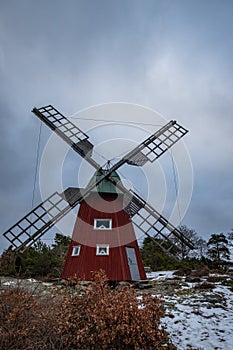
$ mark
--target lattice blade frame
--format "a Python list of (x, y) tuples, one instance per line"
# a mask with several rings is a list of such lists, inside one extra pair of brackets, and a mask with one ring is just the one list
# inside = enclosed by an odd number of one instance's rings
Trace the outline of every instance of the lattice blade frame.
[(32, 112), (54, 131), (76, 151), (83, 157), (91, 157), (93, 146), (88, 140), (88, 135), (86, 134), (56, 109), (51, 105), (47, 105), (49, 106), (42, 107), (38, 109), (37, 108), (33, 108)]
[[(25, 247), (29, 247), (33, 244), (43, 235), (58, 221), (71, 210), (72, 206), (68, 202), (64, 193), (60, 194), (56, 192), (49, 197), (25, 216), (2, 235), (18, 250), (23, 251), (27, 248)], [(81, 194), (79, 201), (82, 199)], [(76, 202), (79, 200), (76, 198)]]
[[(3, 234), (6, 239), (19, 251), (24, 251), (25, 249), (33, 244), (41, 237), (57, 222), (63, 217), (73, 208), (81, 202), (90, 192), (95, 186), (102, 182), (106, 176), (104, 173), (97, 181), (89, 186), (85, 189), (73, 188), (68, 188), (62, 193), (55, 192), (43, 202), (35, 208)], [(50, 218), (46, 215), (49, 214)]]
[(143, 142), (137, 147), (132, 151), (127, 154), (123, 159), (126, 159), (128, 164), (135, 165), (140, 165), (138, 166), (144, 165), (148, 160), (152, 163), (168, 150), (171, 147), (181, 138), (189, 131), (180, 125), (175, 121), (171, 121), (156, 132)]
[[(184, 245), (190, 249), (193, 249), (194, 247), (193, 243), (186, 237), (173, 225), (165, 218), (146, 202), (137, 194), (135, 192), (125, 190), (125, 199), (129, 204), (125, 207), (125, 211), (131, 216), (131, 219), (135, 226), (139, 228), (145, 235), (149, 237), (167, 254), (172, 257), (176, 259), (175, 255), (170, 252), (173, 247), (177, 249), (181, 252)], [(170, 249), (165, 248), (166, 242), (170, 242)]]

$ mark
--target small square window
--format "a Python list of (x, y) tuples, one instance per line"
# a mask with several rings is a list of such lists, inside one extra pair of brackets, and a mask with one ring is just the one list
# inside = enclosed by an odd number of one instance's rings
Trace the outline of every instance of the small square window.
[(78, 256), (80, 253), (80, 246), (73, 246), (72, 252), (72, 256)]
[(111, 230), (112, 228), (112, 220), (110, 219), (94, 219), (94, 229), (103, 230)]
[(96, 255), (109, 255), (109, 245), (97, 245), (96, 248)]

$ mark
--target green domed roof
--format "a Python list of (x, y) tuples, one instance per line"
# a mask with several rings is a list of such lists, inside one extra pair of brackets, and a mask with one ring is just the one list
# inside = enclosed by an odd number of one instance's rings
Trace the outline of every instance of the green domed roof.
[[(91, 192), (107, 193), (112, 194), (122, 194), (122, 191), (116, 187), (113, 183), (105, 178), (105, 179), (98, 184), (98, 185), (93, 188)], [(88, 186), (94, 184), (102, 175), (103, 174), (99, 171), (96, 171), (94, 175), (92, 177), (88, 184)], [(121, 181), (119, 176), (115, 171), (111, 173), (111, 177), (117, 182)]]

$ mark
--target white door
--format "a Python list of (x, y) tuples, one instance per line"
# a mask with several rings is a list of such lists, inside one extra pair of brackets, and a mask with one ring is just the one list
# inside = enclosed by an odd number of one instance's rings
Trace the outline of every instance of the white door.
[(126, 247), (126, 251), (128, 260), (129, 270), (130, 268), (131, 279), (137, 281), (135, 280), (140, 280), (140, 276), (138, 266), (136, 257), (135, 248), (131, 247)]

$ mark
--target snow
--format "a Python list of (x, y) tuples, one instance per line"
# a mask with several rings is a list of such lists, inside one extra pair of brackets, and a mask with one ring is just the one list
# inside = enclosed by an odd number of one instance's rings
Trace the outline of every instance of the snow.
[(33, 283), (37, 283), (37, 280), (32, 278), (28, 278), (30, 279), (26, 279), (30, 282)]
[(148, 279), (157, 280), (164, 280), (170, 278), (174, 278), (174, 271), (176, 270), (173, 270), (169, 271), (163, 271), (153, 272), (147, 273), (147, 277)]
[(15, 286), (16, 282), (14, 281), (7, 281), (1, 284), (4, 286)]
[[(193, 350), (232, 350), (233, 346), (233, 294), (228, 287), (216, 282), (214, 290), (206, 290), (202, 291), (193, 289), (194, 283), (186, 283), (186, 286), (182, 286), (182, 278), (181, 280), (181, 288), (172, 295), (163, 295), (165, 302), (165, 316), (162, 320), (174, 344), (180, 350), (192, 349)], [(173, 271), (161, 271), (153, 273), (148, 273), (148, 278), (159, 281), (172, 278)]]

